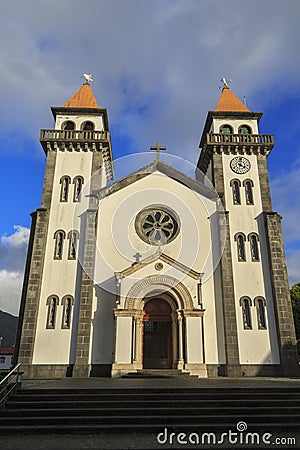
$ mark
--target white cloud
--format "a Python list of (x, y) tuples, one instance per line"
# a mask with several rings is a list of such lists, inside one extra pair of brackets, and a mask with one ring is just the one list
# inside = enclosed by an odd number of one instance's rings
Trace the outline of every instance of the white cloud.
[(19, 225), (15, 225), (14, 228), (15, 232), (11, 235), (7, 236), (7, 234), (2, 235), (1, 238), (1, 242), (12, 247), (18, 247), (22, 246), (27, 245), (29, 237), (30, 230), (26, 227)]
[(15, 232), (10, 235), (2, 235), (0, 241), (0, 309), (14, 315), (18, 315), (20, 301), (25, 261), (30, 230), (27, 228), (20, 225), (15, 225), (14, 228)]
[(21, 293), (23, 278), (23, 273), (17, 272), (12, 272), (4, 270), (0, 270), (0, 310), (4, 311), (14, 315), (18, 315), (19, 311), (19, 306), (21, 297)]

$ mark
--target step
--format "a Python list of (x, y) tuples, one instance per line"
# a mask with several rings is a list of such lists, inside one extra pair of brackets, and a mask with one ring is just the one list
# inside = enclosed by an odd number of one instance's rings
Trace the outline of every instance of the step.
[[(124, 424), (120, 423), (110, 425), (76, 424), (76, 426), (69, 425), (67, 431), (64, 424), (46, 425), (39, 425), (31, 424), (26, 427), (4, 426), (0, 426), (0, 435), (11, 435), (14, 433), (23, 434), (21, 433), (32, 434), (104, 434), (102, 435), (111, 434), (150, 433), (158, 433), (163, 432), (166, 427), (169, 432), (194, 432), (198, 433), (213, 432), (217, 433), (226, 432), (230, 429), (236, 432), (236, 424), (229, 421), (223, 421), (223, 423), (217, 424), (213, 422), (208, 422), (204, 424), (200, 423), (196, 425), (192, 424), (178, 425), (168, 422), (157, 425), (150, 423), (141, 425), (137, 424)], [(248, 432), (275, 432), (278, 434), (284, 432), (294, 432), (299, 430), (299, 423), (292, 421), (281, 427), (278, 423), (264, 422), (248, 427)]]
[(169, 406), (161, 407), (142, 407), (104, 408), (100, 407), (96, 408), (79, 407), (76, 405), (75, 407), (63, 408), (7, 409), (3, 412), (0, 412), (0, 420), (9, 417), (44, 417), (49, 416), (54, 417), (81, 416), (104, 416), (108, 417), (113, 415), (122, 417), (127, 416), (142, 415), (146, 416), (153, 415), (167, 416), (171, 414), (184, 416), (188, 415), (225, 416), (232, 414), (242, 416), (247, 415), (258, 414), (271, 416), (272, 415), (300, 415), (300, 406), (293, 407), (289, 406), (276, 406), (272, 408), (264, 406), (257, 406), (247, 407), (239, 405), (234, 407), (218, 409), (211, 407), (181, 407), (176, 409)]
[[(87, 417), (82, 415), (74, 417), (54, 417), (50, 416), (46, 417), (2, 417), (0, 420), (1, 425), (25, 426), (34, 423), (38, 425), (47, 425), (61, 423), (65, 424), (66, 426), (78, 424), (84, 424), (93, 423), (94, 425), (113, 424), (121, 423), (126, 424), (137, 424), (142, 425), (150, 422), (154, 425), (160, 425), (165, 422), (159, 413), (155, 415), (127, 415), (121, 417), (117, 415), (106, 416), (102, 416), (95, 415)], [(216, 424), (224, 422), (224, 415), (219, 415), (213, 414), (208, 416), (199, 414), (191, 415), (175, 414), (173, 413), (168, 415), (167, 420), (170, 423), (179, 425), (182, 424), (194, 425), (212, 422)], [(257, 414), (253, 411), (252, 415), (248, 413), (243, 415), (242, 420), (249, 424), (254, 423), (272, 423), (283, 424), (293, 421), (300, 424), (300, 415), (291, 413), (283, 416), (280, 414), (274, 414), (271, 416), (264, 414)], [(232, 423), (238, 423), (241, 419), (240, 414), (226, 414), (226, 419)]]

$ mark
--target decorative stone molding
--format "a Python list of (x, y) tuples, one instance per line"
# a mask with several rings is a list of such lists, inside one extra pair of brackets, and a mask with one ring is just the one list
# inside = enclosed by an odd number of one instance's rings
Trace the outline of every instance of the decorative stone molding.
[(172, 277), (165, 275), (153, 275), (145, 278), (135, 283), (128, 293), (125, 301), (125, 305), (124, 309), (133, 309), (142, 310), (144, 303), (143, 298), (150, 294), (152, 291), (169, 292), (171, 294), (178, 306), (178, 309), (185, 309), (192, 310), (194, 307), (192, 298), (187, 288), (183, 284)]

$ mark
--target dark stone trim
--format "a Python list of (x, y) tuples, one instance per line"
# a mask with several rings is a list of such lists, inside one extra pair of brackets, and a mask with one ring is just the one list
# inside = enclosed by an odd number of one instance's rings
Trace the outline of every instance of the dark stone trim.
[(270, 273), (277, 329), (279, 349), (282, 368), (282, 375), (293, 375), (298, 370), (299, 372), (298, 359), (297, 343), (295, 333), (293, 315), (288, 280), (284, 247), (282, 234), (281, 221), (281, 216), (275, 212), (264, 212), (264, 221), (266, 233), (266, 237), (270, 267)]
[[(225, 374), (229, 377), (236, 377), (241, 375), (239, 360), (239, 354), (237, 328), (235, 298), (233, 272), (230, 235), (229, 228), (229, 218), (227, 214), (226, 223), (220, 216), (220, 229), (221, 237), (225, 231), (225, 244), (222, 257), (220, 262), (221, 270), (221, 284), (223, 300), (224, 333), (226, 358), (227, 363), (225, 367)], [(223, 203), (224, 208), (226, 208), (224, 192), (224, 180), (222, 156), (214, 153), (212, 162), (213, 164), (213, 181), (215, 188)], [(225, 230), (222, 229), (225, 225)]]
[(78, 328), (76, 350), (76, 361), (74, 367), (73, 373), (75, 377), (88, 377), (90, 372), (89, 359), (91, 332), (92, 311), (94, 288), (94, 268), (95, 260), (96, 240), (97, 210), (87, 210), (84, 216), (85, 227), (85, 232), (83, 254), (83, 268), (81, 285)]
[[(78, 327), (76, 349), (76, 361), (73, 370), (73, 377), (89, 377), (91, 368), (89, 362), (91, 331), (92, 312), (94, 289), (94, 272), (96, 244), (97, 216), (98, 210), (92, 208), (94, 200), (93, 195), (90, 199), (90, 208), (85, 213), (82, 218), (84, 223), (82, 229), (86, 231), (80, 235), (84, 238), (83, 249), (83, 266), (81, 286), (79, 312)], [(93, 155), (91, 173), (92, 178), (91, 187), (91, 193), (98, 182), (96, 173), (101, 168), (102, 158), (102, 154), (94, 151)]]
[(31, 378), (40, 379), (59, 378), (63, 378), (67, 376), (70, 369), (70, 366), (67, 364), (61, 364), (57, 365), (53, 364), (29, 364), (31, 365), (22, 364), (22, 368), (23, 374), (22, 379)]
[(21, 342), (17, 344), (18, 348), (18, 362), (24, 364), (31, 364), (32, 360), (37, 322), (38, 310), (40, 299), (40, 294), (44, 265), (44, 260), (47, 236), (49, 218), (48, 209), (41, 208), (32, 213), (32, 222), (33, 230), (32, 230), (30, 246), (28, 252), (28, 262), (27, 271), (25, 275), (22, 295), (20, 315), (22, 322), (22, 331), (19, 333)]
[(53, 192), (53, 187), (55, 170), (57, 153), (56, 151), (48, 151), (47, 156), (45, 172), (43, 189), (41, 207), (48, 208), (50, 209)]
[(260, 191), (261, 198), (262, 204), (262, 210), (265, 211), (272, 211), (272, 206), (269, 181), (267, 164), (266, 157), (262, 155), (257, 155), (257, 163), (259, 179)]
[(36, 226), (36, 214), (31, 213), (31, 217), (32, 217), (30, 233), (28, 245), (26, 261), (23, 282), (22, 292), (18, 318), (18, 322), (16, 336), (16, 340), (13, 358), (13, 367), (17, 364), (21, 339), (22, 327), (24, 319), (26, 300), (26, 298), (28, 287), (30, 270), (32, 257), (34, 239)]

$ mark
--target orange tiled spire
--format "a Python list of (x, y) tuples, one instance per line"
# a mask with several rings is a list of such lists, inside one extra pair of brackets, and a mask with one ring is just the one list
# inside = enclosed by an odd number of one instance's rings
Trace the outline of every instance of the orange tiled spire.
[(219, 99), (219, 101), (215, 110), (215, 111), (234, 112), (250, 112), (250, 110), (238, 99), (226, 85), (222, 90), (222, 93)]
[(84, 83), (76, 93), (65, 103), (64, 107), (77, 108), (99, 108), (99, 107), (89, 84), (88, 83)]

